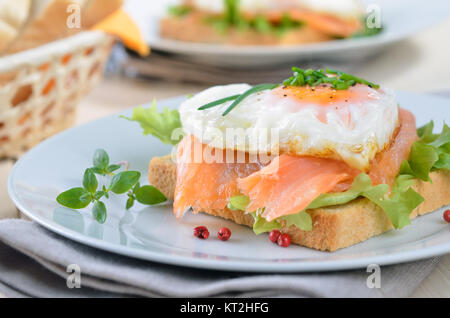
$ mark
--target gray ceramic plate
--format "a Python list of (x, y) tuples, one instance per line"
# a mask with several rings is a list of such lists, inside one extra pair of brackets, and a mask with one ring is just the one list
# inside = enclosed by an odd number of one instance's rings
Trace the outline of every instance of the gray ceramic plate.
[[(90, 165), (93, 152), (98, 148), (106, 149), (114, 161), (129, 160), (132, 168), (142, 171), (145, 177), (150, 157), (167, 154), (171, 149), (152, 137), (143, 137), (138, 125), (119, 118), (119, 114), (68, 130), (38, 145), (19, 160), (11, 172), (8, 183), (10, 197), (24, 214), (48, 229), (78, 242), (115, 253), (152, 261), (191, 267), (236, 271), (292, 272), (297, 271), (326, 271), (365, 267), (369, 264), (389, 264), (417, 260), (450, 252), (450, 227), (443, 219), (440, 211), (415, 219), (412, 225), (398, 231), (392, 231), (351, 247), (333, 253), (321, 252), (297, 246), (284, 249), (270, 243), (266, 235), (255, 236), (250, 229), (221, 219), (204, 215), (188, 215), (180, 221), (176, 221), (170, 205), (152, 207), (136, 206), (125, 212), (125, 198), (114, 197), (107, 202), (108, 212), (107, 222), (102, 225), (95, 222), (87, 209), (80, 212), (61, 207), (55, 201), (57, 194), (71, 187), (80, 186), (83, 171)], [(419, 126), (433, 118), (441, 127), (443, 120), (450, 122), (449, 101), (441, 98), (399, 92), (399, 99), (402, 105), (415, 113)], [(206, 225), (212, 234), (210, 239), (203, 241), (193, 238), (192, 229), (199, 225)], [(214, 234), (224, 225), (232, 230), (232, 239), (227, 242), (218, 241)], [(177, 107), (183, 98), (160, 101), (159, 106)], [(142, 182), (147, 183), (144, 176)]]

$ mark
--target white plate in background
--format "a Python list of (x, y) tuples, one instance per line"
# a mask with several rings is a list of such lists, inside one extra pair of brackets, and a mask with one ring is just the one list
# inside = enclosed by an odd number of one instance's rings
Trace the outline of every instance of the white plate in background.
[(366, 0), (362, 1), (365, 5), (376, 4), (380, 6), (382, 14), (383, 24), (385, 28), (381, 34), (370, 37), (339, 40), (313, 44), (289, 46), (231, 46), (185, 42), (161, 38), (158, 31), (159, 19), (165, 15), (167, 6), (177, 1), (175, 0), (154, 0), (145, 2), (141, 0), (128, 0), (126, 7), (127, 11), (139, 22), (147, 41), (153, 49), (176, 54), (206, 64), (212, 64), (216, 66), (252, 67), (270, 64), (287, 64), (295, 62), (324, 60), (332, 62), (342, 62), (358, 60), (372, 56), (378, 53), (389, 45), (398, 42), (442, 21), (450, 15), (450, 0), (433, 0), (425, 2), (421, 0)]

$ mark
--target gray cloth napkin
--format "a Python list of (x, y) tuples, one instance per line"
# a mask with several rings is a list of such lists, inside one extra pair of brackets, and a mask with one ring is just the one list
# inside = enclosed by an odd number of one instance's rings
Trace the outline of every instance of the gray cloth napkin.
[[(209, 270), (185, 268), (134, 259), (106, 252), (79, 244), (55, 234), (32, 222), (21, 220), (2, 220), (0, 224), (0, 292), (13, 297), (125, 297), (134, 296), (157, 297), (406, 297), (411, 295), (424, 278), (426, 278), (439, 262), (439, 258), (435, 258), (411, 263), (381, 267), (381, 288), (368, 289), (366, 281), (369, 274), (364, 269), (352, 271), (317, 273), (279, 274), (255, 274), (213, 271)], [(81, 270), (81, 289), (69, 289), (66, 284), (67, 274), (66, 269), (69, 264), (77, 264)]]

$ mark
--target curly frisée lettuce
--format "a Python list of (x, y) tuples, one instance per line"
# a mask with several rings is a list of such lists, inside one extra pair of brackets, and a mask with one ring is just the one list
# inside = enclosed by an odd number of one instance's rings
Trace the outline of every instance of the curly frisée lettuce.
[(131, 118), (122, 116), (122, 118), (139, 123), (143, 131), (144, 135), (152, 135), (156, 137), (166, 144), (175, 145), (179, 143), (183, 136), (181, 133), (174, 136), (174, 131), (182, 128), (180, 117), (178, 110), (171, 110), (165, 107), (160, 114), (156, 106), (156, 100), (153, 100), (152, 106), (149, 108), (145, 108), (141, 106), (135, 108)]
[(414, 143), (411, 149), (410, 157), (408, 161), (404, 161), (400, 170), (400, 174), (410, 175), (424, 181), (430, 181), (429, 173), (432, 171), (441, 169), (450, 170), (450, 127), (444, 123), (442, 131), (439, 135), (433, 133), (434, 124), (432, 120), (430, 123), (418, 129), (419, 140)]

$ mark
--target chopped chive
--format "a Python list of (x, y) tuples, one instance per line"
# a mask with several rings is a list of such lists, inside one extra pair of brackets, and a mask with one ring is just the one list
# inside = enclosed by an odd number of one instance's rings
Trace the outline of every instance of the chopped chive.
[(327, 84), (331, 84), (334, 89), (341, 90), (349, 89), (348, 88), (357, 84), (361, 84), (377, 89), (381, 86), (368, 81), (350, 74), (335, 70), (329, 69), (317, 69), (319, 70), (308, 69), (304, 70), (297, 67), (292, 67), (292, 71), (294, 72), (293, 76), (283, 81), (283, 84), (287, 86), (303, 86), (307, 85), (313, 87), (323, 83)]
[(271, 89), (273, 89), (279, 86), (281, 84), (261, 84), (251, 88), (239, 96), (225, 111), (221, 116), (225, 116), (229, 113), (240, 103), (246, 98), (251, 95), (260, 91)]
[(197, 109), (199, 110), (203, 110), (217, 106), (229, 101), (237, 99), (240, 95), (240, 94), (231, 96), (221, 99), (211, 102), (202, 106)]

